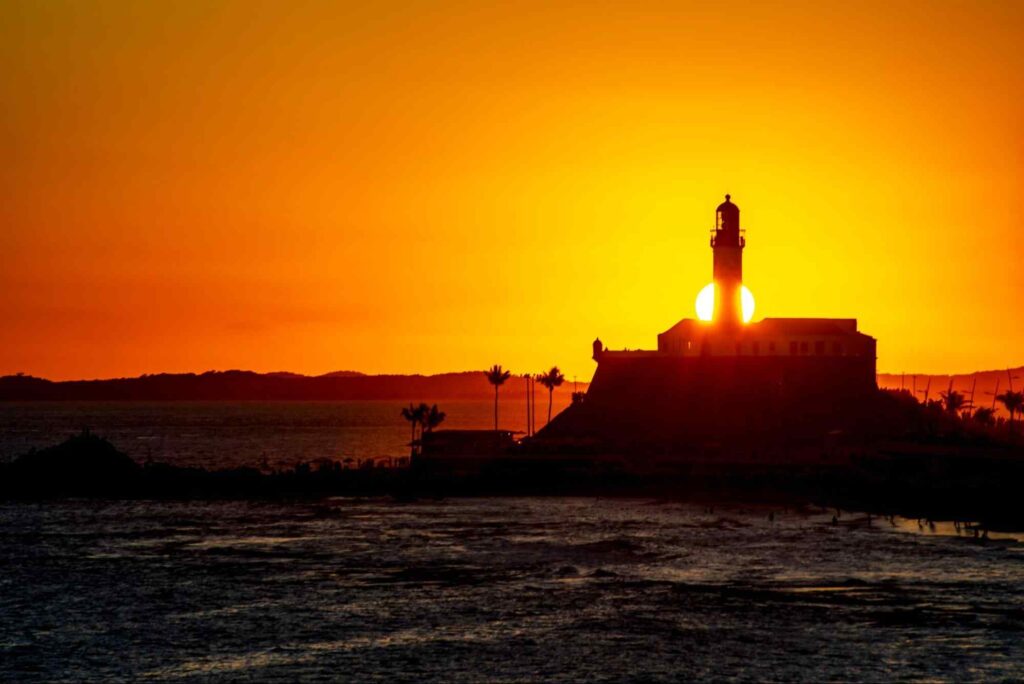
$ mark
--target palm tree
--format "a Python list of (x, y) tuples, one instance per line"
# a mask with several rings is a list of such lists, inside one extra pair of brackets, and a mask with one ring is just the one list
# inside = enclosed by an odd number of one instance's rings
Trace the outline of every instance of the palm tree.
[(550, 370), (545, 373), (540, 374), (537, 379), (539, 383), (548, 389), (549, 393), (549, 405), (547, 423), (550, 423), (551, 419), (553, 396), (553, 392), (555, 388), (563, 384), (565, 379), (563, 375), (557, 366), (553, 366)]
[(1008, 390), (1004, 393), (996, 396), (996, 399), (1001, 402), (1010, 414), (1010, 423), (1013, 423), (1015, 414), (1024, 410), (1024, 392)]
[[(444, 421), (446, 417), (446, 413), (439, 410), (437, 405), (435, 404), (424, 411), (424, 416), (421, 423), (422, 431), (430, 433)], [(424, 403), (423, 408), (427, 407)]]
[(981, 425), (990, 426), (994, 424), (995, 420), (995, 413), (993, 409), (986, 407), (980, 407), (974, 412), (973, 417), (974, 420)]
[(946, 411), (954, 416), (963, 409), (966, 408), (966, 396), (959, 392), (954, 390), (940, 392), (941, 399)]
[(423, 415), (423, 411), (426, 405), (422, 403), (418, 408), (411, 403), (409, 407), (401, 409), (401, 416), (405, 419), (410, 422), (412, 431), (410, 444), (411, 448), (411, 455), (415, 455), (416, 427), (421, 423)]
[(414, 412), (417, 419), (417, 423), (419, 427), (420, 441), (420, 447), (422, 452), (422, 443), (425, 425), (426, 425), (427, 414), (429, 413), (429, 406), (425, 403), (421, 402), (416, 408)]
[(495, 387), (494, 413), (495, 425), (495, 431), (498, 431), (498, 392), (501, 385), (511, 377), (511, 372), (503, 370), (501, 366), (496, 364), (484, 373), (489, 383)]

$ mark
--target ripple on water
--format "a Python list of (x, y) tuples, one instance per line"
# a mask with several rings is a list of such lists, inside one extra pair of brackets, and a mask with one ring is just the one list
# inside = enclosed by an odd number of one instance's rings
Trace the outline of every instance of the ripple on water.
[(1017, 539), (976, 540), (949, 526), (844, 514), (840, 525), (831, 525), (832, 511), (768, 511), (653, 502), (580, 499), (485, 499), (393, 504), (384, 500), (333, 500), (313, 504), (221, 502), (67, 503), (52, 506), (0, 505), (0, 614), (0, 679), (55, 681), (150, 678), (175, 681), (214, 678), (288, 681), (316, 678), (500, 681), (636, 679), (674, 681), (683, 678), (770, 680), (984, 680), (1024, 678), (1024, 566)]

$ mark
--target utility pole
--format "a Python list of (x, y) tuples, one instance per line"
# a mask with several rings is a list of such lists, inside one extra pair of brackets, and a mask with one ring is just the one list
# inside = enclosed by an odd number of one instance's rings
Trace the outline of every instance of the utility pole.
[(925, 390), (923, 392), (923, 404), (927, 404), (930, 392), (931, 377), (929, 375)]
[(531, 415), (531, 434), (535, 434), (536, 430), (536, 402), (535, 385), (536, 381), (535, 377), (531, 375), (530, 384), (531, 382), (532, 404), (533, 407)]
[(531, 427), (531, 417), (530, 396), (530, 376), (529, 373), (523, 375), (524, 380), (525, 378), (526, 400), (526, 415), (527, 425), (526, 432), (527, 436), (532, 436)]
[(997, 377), (997, 379), (994, 392), (989, 393), (993, 396), (992, 405), (991, 407), (993, 411), (996, 409), (996, 399), (999, 393), (998, 391), (999, 389), (1001, 378)]

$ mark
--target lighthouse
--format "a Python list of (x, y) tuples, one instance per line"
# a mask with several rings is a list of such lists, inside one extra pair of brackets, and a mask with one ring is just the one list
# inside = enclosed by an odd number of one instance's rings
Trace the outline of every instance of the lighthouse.
[[(550, 438), (553, 444), (593, 444), (596, 453), (614, 453), (615, 449), (634, 450), (637, 458), (655, 457), (652, 466), (660, 469), (663, 456), (672, 453), (708, 456), (730, 442), (739, 449), (730, 453), (747, 464), (764, 459), (763, 446), (774, 441), (782, 458), (787, 458), (794, 434), (809, 438), (807, 444), (820, 444), (824, 435), (833, 435), (863, 419), (865, 409), (876, 397), (876, 339), (859, 331), (856, 318), (752, 318), (752, 296), (743, 284), (742, 256), (746, 245), (738, 208), (727, 194), (717, 207), (710, 242), (713, 253), (713, 280), (697, 297), (697, 318), (684, 318), (657, 336), (657, 349), (611, 349), (602, 341), (593, 341), (593, 357), (598, 366), (586, 394), (537, 435), (538, 443)], [(695, 249), (704, 239), (705, 232), (694, 231)], [(746, 317), (743, 311), (744, 292), (749, 303)]]
[(710, 242), (713, 252), (713, 277), (715, 297), (714, 310), (712, 320), (722, 327), (727, 328), (738, 326), (743, 322), (741, 300), (742, 278), (742, 253), (745, 246), (745, 238), (740, 229), (740, 212), (738, 207), (731, 202), (731, 197), (727, 194), (724, 202), (717, 207), (715, 226)]

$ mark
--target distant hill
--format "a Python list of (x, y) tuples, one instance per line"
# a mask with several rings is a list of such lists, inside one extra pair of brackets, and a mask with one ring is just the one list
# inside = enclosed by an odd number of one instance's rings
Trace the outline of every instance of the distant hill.
[[(129, 378), (69, 381), (52, 381), (25, 375), (0, 377), (0, 401), (57, 400), (132, 400), (149, 401), (172, 400), (395, 400), (493, 399), (493, 389), (480, 371), (473, 371), (427, 375), (368, 375), (353, 371), (337, 371), (317, 376), (309, 376), (287, 372), (258, 373), (250, 371), (231, 370), (206, 372), (201, 374), (160, 374)], [(975, 406), (992, 406), (993, 392), (1007, 390), (1011, 378), (1015, 389), (1024, 389), (1024, 366), (1013, 369), (981, 371), (973, 374), (939, 375), (911, 374), (880, 373), (877, 377), (879, 388), (917, 390), (917, 398), (923, 399), (927, 390), (929, 398), (938, 398), (940, 392), (949, 389), (951, 378), (954, 389), (969, 396), (977, 377), (974, 400)], [(571, 391), (572, 384), (567, 382), (558, 392)], [(588, 384), (580, 382), (579, 389), (585, 391)], [(1005, 414), (997, 403), (997, 409)]]
[[(963, 394), (970, 398), (973, 389), (975, 406), (993, 406), (993, 393), (1003, 393), (1012, 386), (1015, 390), (1024, 390), (1024, 367), (1008, 369), (980, 371), (968, 374), (944, 375), (908, 374), (891, 374), (881, 373), (877, 375), (878, 386), (887, 389), (904, 389), (908, 391), (916, 390), (918, 399), (923, 400), (927, 391), (929, 398), (939, 399), (940, 392), (948, 391), (951, 381), (954, 390)], [(997, 413), (1003, 416), (1007, 415), (1001, 404), (995, 402)]]
[[(68, 381), (51, 381), (24, 375), (0, 377), (0, 401), (67, 400), (85, 401), (102, 400), (158, 401), (169, 400), (402, 400), (415, 401), (426, 400), (493, 399), (494, 393), (481, 370), (433, 375), (366, 375), (352, 371), (339, 371), (315, 377), (283, 372), (261, 374), (250, 371), (230, 370), (191, 374), (160, 374), (117, 379)], [(572, 383), (566, 383), (558, 392), (571, 391)], [(586, 383), (580, 383), (580, 391), (586, 390)], [(538, 396), (544, 388), (538, 387)]]

